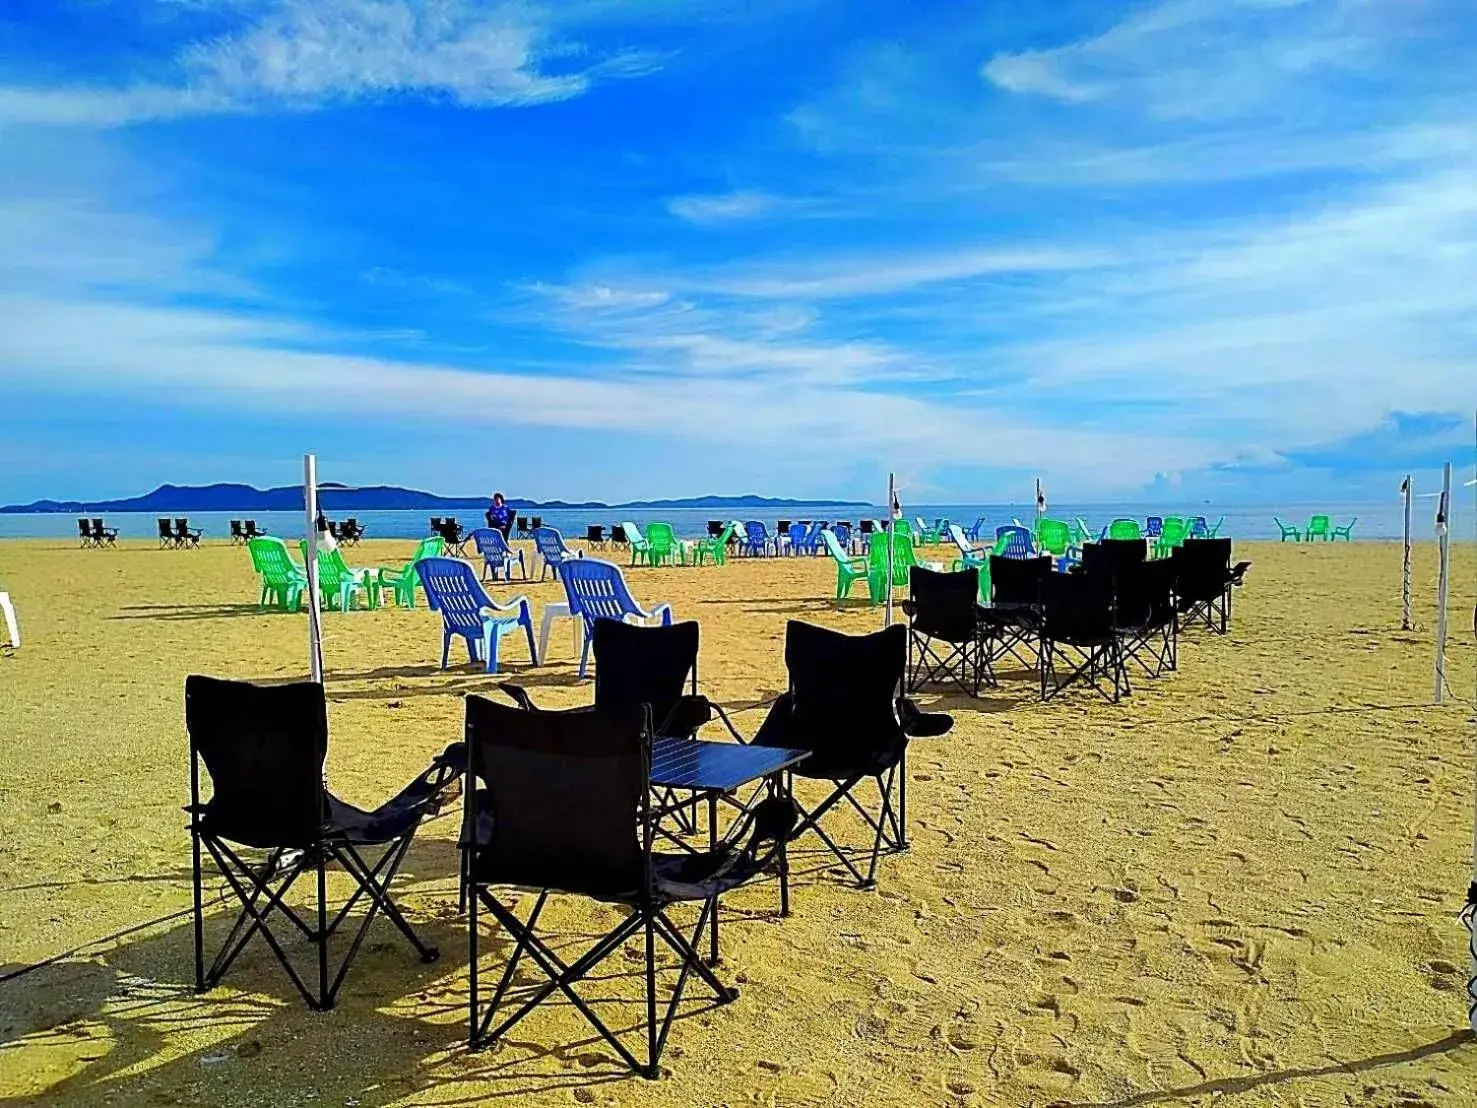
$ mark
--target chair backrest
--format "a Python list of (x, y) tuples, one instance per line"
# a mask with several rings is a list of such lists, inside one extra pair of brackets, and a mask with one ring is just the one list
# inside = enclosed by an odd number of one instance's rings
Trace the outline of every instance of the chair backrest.
[(787, 535), (789, 531), (791, 521), (787, 520), (777, 520), (776, 530), (776, 534), (781, 535)]
[(875, 522), (870, 519), (861, 519), (858, 523), (858, 530), (861, 535), (871, 535), (875, 529)]
[(1174, 550), (1171, 557), (1175, 568), (1175, 590), (1180, 597), (1192, 600), (1209, 600), (1224, 590), (1229, 581), (1232, 543), (1230, 538), (1201, 539), (1188, 539)]
[(618, 545), (626, 545), (630, 541), (627, 534), (626, 527), (622, 524), (611, 524), (611, 542)]
[(1057, 556), (1065, 555), (1071, 545), (1071, 527), (1067, 522), (1055, 519), (1043, 518), (1039, 521), (1037, 536), (1041, 548)]
[(482, 609), (490, 606), (492, 602), (482, 588), (471, 566), (458, 559), (443, 557), (429, 557), (415, 563), (415, 569), (430, 607), (440, 612), (446, 629), (453, 634), (480, 636), (483, 624)]
[(1125, 518), (1117, 518), (1110, 523), (1107, 536), (1114, 539), (1137, 539), (1142, 537), (1142, 532), (1137, 520)]
[(850, 543), (851, 535), (851, 523), (844, 521), (838, 521), (829, 528), (830, 532), (834, 533), (839, 542), (845, 547)]
[(1126, 563), (1118, 568), (1112, 579), (1115, 599), (1115, 617), (1118, 624), (1127, 627), (1140, 627), (1163, 624), (1174, 617), (1174, 587), (1177, 570), (1174, 560), (1170, 558)]
[(792, 548), (804, 548), (807, 544), (809, 537), (809, 525), (802, 521), (790, 523), (787, 533)]
[(93, 537), (90, 521), (85, 518), (77, 519), (79, 530), (79, 535), (83, 538), (89, 538)]
[(725, 525), (723, 520), (708, 520), (706, 524), (707, 536), (710, 538), (715, 538), (722, 534)]
[(92, 517), (91, 522), (94, 532), (101, 535), (105, 529), (103, 519), (99, 517)]
[(647, 545), (647, 540), (641, 530), (634, 522), (624, 521), (620, 524), (625, 542), (639, 546)]
[(547, 563), (557, 566), (564, 562), (572, 553), (565, 544), (561, 534), (556, 528), (540, 526), (533, 530), (533, 539), (537, 552)]
[(437, 535), (420, 539), (410, 561), (411, 566), (425, 558), (440, 556), (444, 553), (445, 541)]
[(975, 552), (961, 525), (951, 524), (948, 529), (948, 536), (960, 552), (967, 555)]
[(906, 664), (907, 630), (901, 623), (867, 635), (854, 636), (795, 620), (787, 622), (785, 653), (793, 711), (789, 742), (815, 751), (827, 761), (847, 758), (865, 760), (870, 751), (901, 740), (901, 728), (895, 711)]
[(258, 536), (248, 541), (248, 549), (255, 569), (269, 582), (281, 582), (290, 578), (302, 576), (302, 571), (292, 559), (285, 543), (281, 538)]
[(650, 775), (651, 740), (648, 710), (641, 706), (604, 710), (528, 711), (470, 695), (466, 696), (467, 802), (480, 793), (491, 812), (489, 841), (474, 841), (470, 869), (472, 879), (603, 897), (636, 895), (648, 888), (649, 874), (641, 827), (646, 821)]
[(521, 535), (526, 535), (529, 531), (529, 526), (527, 517), (523, 516), (517, 516), (515, 521), (517, 532)]
[(1130, 540), (1105, 539), (1097, 543), (1084, 544), (1082, 548), (1082, 569), (1084, 573), (1115, 576), (1126, 566), (1144, 562), (1147, 557), (1147, 541), (1143, 538)]
[(248, 519), (244, 521), (244, 527), (245, 533), (248, 538), (255, 537), (260, 534), (254, 519)]
[(229, 523), (230, 534), (232, 538), (236, 538), (245, 537), (241, 520), (231, 519)]
[(1087, 574), (1047, 573), (1040, 582), (1040, 608), (1042, 633), (1045, 638), (1071, 643), (1088, 644), (1106, 641), (1115, 634), (1114, 599), (1114, 585), (1111, 580)]
[(586, 530), (586, 542), (592, 544), (604, 543), (604, 529), (602, 525), (587, 525)]
[(952, 643), (972, 642), (977, 626), (977, 597), (979, 586), (979, 569), (972, 567), (956, 572), (945, 573), (918, 566), (910, 572), (911, 625), (916, 632)]
[(174, 538), (174, 533), (171, 520), (164, 518), (157, 518), (158, 533), (160, 538)]
[(658, 521), (648, 524), (645, 537), (648, 546), (653, 554), (659, 555), (667, 555), (676, 549), (676, 539), (674, 530), (669, 523)]
[(1052, 560), (1050, 556), (1015, 558), (999, 555), (991, 555), (990, 560), (991, 599), (995, 605), (1030, 605), (1038, 603), (1041, 580), (1051, 572)]
[(762, 549), (768, 541), (769, 536), (765, 524), (760, 521), (751, 520), (745, 522), (744, 526), (747, 545), (752, 549)]
[(1203, 538), (1211, 537), (1208, 522), (1204, 515), (1190, 517), (1189, 524), (1188, 537)]
[(591, 558), (569, 560), (561, 568), (560, 579), (564, 586), (571, 615), (581, 615), (588, 629), (597, 620), (606, 619), (621, 620), (627, 615), (636, 613), (639, 609), (627, 586), (620, 568), (613, 563)]
[(1163, 526), (1163, 517), (1151, 515), (1146, 517), (1145, 523), (1144, 534), (1149, 537), (1156, 537), (1161, 533)]
[[(1007, 558), (1026, 559), (1034, 558), (1036, 554), (1031, 533), (1027, 528), (1017, 525), (1005, 525), (996, 528), (996, 549), (1000, 555)], [(1004, 539), (1004, 547), (1000, 545)]]
[(536, 515), (531, 517), (530, 523), (532, 529), (537, 529), (543, 525), (542, 517)]
[(1162, 522), (1162, 527), (1159, 539), (1160, 543), (1169, 546), (1176, 546), (1184, 541), (1189, 531), (1189, 524), (1183, 517), (1175, 516), (1165, 516)]
[(203, 761), (214, 791), (202, 814), (202, 826), (209, 834), (257, 848), (300, 848), (318, 841), (326, 810), (323, 772), (328, 736), (325, 695), (322, 684), (306, 683), (266, 687), (193, 675), (185, 682), (185, 713), (191, 753), (193, 803), (198, 799), (196, 756)]
[(439, 531), (443, 523), (443, 517), (429, 517), (429, 528), (433, 531)]
[(837, 535), (830, 529), (826, 529), (821, 532), (821, 538), (828, 552), (837, 562), (848, 563), (850, 558)]
[(699, 648), (699, 626), (696, 620), (655, 627), (638, 626), (611, 619), (599, 619), (593, 624), (591, 645), (595, 658), (595, 681), (594, 700), (596, 708), (629, 708), (650, 704), (653, 726), (657, 727), (668, 718), (677, 701), (696, 690), (696, 671)]
[(1308, 535), (1322, 535), (1328, 533), (1330, 526), (1330, 517), (1325, 514), (1315, 514), (1310, 517), (1307, 529)]
[(891, 530), (895, 534), (905, 535), (911, 537), (913, 536), (913, 528), (906, 519), (897, 519), (892, 522)]
[(174, 521), (176, 537), (188, 537), (190, 533), (187, 517), (176, 517)]

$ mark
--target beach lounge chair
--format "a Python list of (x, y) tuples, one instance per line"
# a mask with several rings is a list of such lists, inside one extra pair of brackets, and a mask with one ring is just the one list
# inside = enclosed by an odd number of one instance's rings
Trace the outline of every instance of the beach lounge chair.
[(420, 580), (415, 568), (416, 564), (425, 558), (442, 556), (444, 552), (444, 541), (437, 535), (420, 540), (410, 559), (400, 567), (382, 568), (378, 570), (379, 591), (389, 590), (394, 603), (399, 607), (413, 608), (415, 603), (415, 592)]
[[(382, 915), (405, 937), (425, 964), (438, 960), (438, 950), (420, 940), (392, 899), (390, 888), (422, 820), (438, 811), (465, 766), (460, 743), (449, 747), (405, 789), (374, 811), (364, 811), (336, 798), (324, 784), (328, 729), (324, 686), (306, 683), (265, 687), (192, 675), (185, 682), (185, 711), (189, 744), (195, 989), (200, 993), (217, 985), (255, 935), (260, 935), (311, 1009), (330, 1010), (373, 922)], [(210, 966), (206, 966), (204, 911), (207, 893), (214, 903), (215, 889), (206, 890), (206, 854), (241, 908)], [(293, 941), (304, 939), (316, 950), (316, 976), (300, 973), (275, 931), (280, 925)], [(329, 905), (324, 872), (336, 863), (354, 883), (354, 892), (343, 905)], [(329, 944), (361, 902), (365, 911), (336, 969), (331, 970)], [(289, 906), (285, 895), (302, 877), (316, 874), (316, 897), (307, 913)], [(210, 800), (201, 800), (201, 767), (212, 785)]]
[(501, 639), (522, 629), (526, 634), (532, 665), (537, 665), (540, 655), (535, 646), (530, 602), (522, 595), (505, 604), (498, 604), (482, 589), (471, 566), (465, 562), (447, 557), (422, 558), (414, 565), (430, 607), (441, 614), (443, 622), (443, 646), (440, 669), (447, 669), (452, 639), (457, 636), (464, 640), (471, 662), (483, 661), (487, 673), (498, 672)]
[(835, 599), (840, 600), (848, 597), (853, 584), (868, 577), (869, 559), (862, 557), (852, 557), (842, 545), (835, 533), (826, 529), (822, 534), (823, 544), (837, 565), (837, 579)]
[(1352, 531), (1357, 521), (1357, 516), (1350, 519), (1347, 524), (1334, 526), (1330, 531), (1330, 541), (1341, 538), (1347, 541), (1352, 541)]
[(958, 551), (959, 557), (955, 559), (954, 568), (957, 569), (969, 566), (978, 567), (990, 551), (974, 545), (966, 530), (956, 524), (950, 526), (947, 532), (948, 537)]
[(532, 535), (536, 551), (541, 560), (541, 582), (551, 571), (556, 579), (560, 576), (560, 568), (569, 561), (579, 558), (581, 554), (567, 547), (560, 532), (556, 528), (540, 526), (534, 529)]
[(671, 606), (665, 603), (657, 605), (648, 611), (635, 602), (618, 566), (598, 559), (581, 559), (566, 563), (559, 581), (565, 586), (566, 602), (546, 604), (541, 622), (539, 656), (547, 658), (547, 646), (553, 621), (560, 618), (575, 619), (575, 643), (580, 655), (579, 677), (585, 676), (594, 622), (599, 619), (612, 619), (628, 622), (671, 624), (673, 616)]
[(1329, 541), (1331, 536), (1331, 521), (1329, 516), (1325, 514), (1316, 514), (1311, 516), (1304, 532), (1304, 539), (1311, 542), (1315, 539), (1320, 539), (1324, 541)]
[(247, 541), (247, 537), (244, 531), (242, 521), (238, 519), (233, 519), (229, 521), (229, 540), (232, 545), (242, 545)]
[(1124, 518), (1120, 517), (1112, 521), (1108, 527), (1106, 537), (1117, 539), (1137, 539), (1143, 537), (1141, 529), (1138, 523), (1135, 519)]
[(687, 545), (678, 540), (671, 525), (665, 522), (655, 521), (648, 524), (645, 535), (646, 545), (646, 559), (649, 565), (656, 566), (679, 563), (686, 565)]
[(176, 543), (179, 547), (197, 548), (204, 533), (204, 529), (192, 529), (186, 518), (181, 517), (174, 520)]
[(648, 561), (649, 544), (642, 532), (634, 522), (626, 521), (620, 525), (631, 552), (631, 565), (636, 565), (638, 561)]
[(7, 645), (13, 649), (19, 647), (21, 642), (17, 616), (15, 608), (8, 592), (0, 591), (0, 616), (3, 616), (7, 637), (6, 643), (0, 645)]
[(1157, 516), (1146, 516), (1145, 526), (1143, 532), (1144, 537), (1151, 539), (1157, 539), (1162, 532), (1164, 522), (1163, 517)]
[(744, 523), (744, 535), (740, 545), (741, 552), (750, 557), (763, 557), (769, 554), (771, 549), (771, 540), (766, 527), (762, 521), (751, 520)]
[(486, 582), (501, 579), (511, 582), (512, 567), (515, 559), (518, 565), (521, 579), (527, 582), (528, 576), (523, 549), (513, 549), (501, 531), (496, 528), (479, 528), (472, 531), (469, 537), (483, 560), (482, 582)]
[[(469, 900), (469, 1039), (472, 1046), (498, 1042), (546, 998), (561, 991), (602, 1039), (634, 1071), (653, 1080), (688, 981), (694, 974), (712, 990), (719, 1005), (733, 1001), (738, 991), (721, 983), (699, 953), (721, 896), (755, 878), (774, 862), (796, 821), (793, 803), (777, 798), (766, 799), (722, 845), (674, 854), (655, 852), (660, 813), (651, 791), (652, 730), (649, 709), (642, 705), (604, 710), (531, 711), (466, 697), (467, 772), (465, 802), (490, 818), (473, 818), (464, 837), (466, 888)], [(643, 969), (645, 1052), (640, 1059), (573, 986), (626, 948), (627, 939), (645, 937)], [(580, 955), (554, 948), (537, 930), (549, 894), (581, 896), (621, 908), (611, 930)], [(479, 911), (484, 908), (496, 918), (500, 934), (498, 983), (484, 1009), (479, 995)], [(525, 954), (551, 980), (494, 1026)], [(656, 951), (659, 944), (675, 954), (681, 967), (670, 996), (658, 993)], [(498, 886), (537, 891), (523, 917), (495, 893)], [(700, 905), (693, 930), (680, 929), (670, 916), (683, 903)], [(502, 937), (512, 941), (511, 955), (502, 946)]]
[[(320, 545), (317, 549), (317, 574), (320, 602), (325, 609), (347, 612), (352, 609), (361, 596), (369, 609), (377, 609), (380, 605), (381, 570), (369, 568), (352, 568), (347, 565), (339, 548)], [(299, 547), (301, 557), (306, 565), (308, 554), (306, 540), (300, 540)]]
[(1072, 685), (1084, 682), (1113, 704), (1130, 691), (1124, 659), (1124, 634), (1114, 619), (1114, 582), (1097, 575), (1049, 573), (1042, 578), (1040, 585), (1038, 648), (1037, 652), (1042, 702), (1050, 699)]
[(170, 518), (157, 518), (159, 549), (178, 547), (178, 540)]
[(997, 528), (995, 550), (1001, 557), (1029, 559), (1037, 556), (1033, 535), (1028, 529), (1019, 525), (1006, 525)]
[(286, 545), (281, 539), (263, 536), (250, 540), (247, 544), (253, 567), (261, 579), (259, 606), (264, 611), (270, 604), (284, 611), (300, 611), (302, 597), (309, 585), (303, 567), (292, 559)]
[(728, 544), (734, 539), (739, 525), (735, 522), (730, 522), (721, 526), (718, 534), (697, 542), (690, 548), (695, 565), (703, 565), (709, 557), (716, 565), (726, 565)]
[(909, 617), (907, 691), (912, 692), (945, 679), (951, 680), (968, 695), (978, 696), (981, 681), (986, 669), (981, 664), (982, 656), (978, 603), (979, 589), (978, 570), (972, 567), (947, 574), (916, 566), (910, 573), (909, 599), (905, 607)]
[[(787, 624), (785, 647), (788, 688), (774, 703), (751, 742), (758, 745), (810, 751), (810, 756), (791, 769), (790, 777), (822, 782), (829, 788), (825, 799), (808, 810), (798, 804), (800, 819), (791, 836), (792, 840), (813, 831), (862, 888), (874, 887), (880, 854), (907, 849), (906, 756), (909, 738), (942, 735), (952, 728), (953, 720), (945, 714), (923, 714), (903, 693), (907, 653), (907, 631), (900, 623), (869, 635), (853, 636), (793, 620)], [(865, 872), (822, 824), (829, 813), (849, 810), (860, 816), (870, 834)], [(881, 806), (870, 808), (857, 788), (868, 778), (875, 783)]]
[(1279, 540), (1284, 543), (1290, 539), (1295, 542), (1302, 542), (1302, 533), (1299, 528), (1283, 523), (1278, 517), (1274, 516), (1274, 522), (1279, 530)]

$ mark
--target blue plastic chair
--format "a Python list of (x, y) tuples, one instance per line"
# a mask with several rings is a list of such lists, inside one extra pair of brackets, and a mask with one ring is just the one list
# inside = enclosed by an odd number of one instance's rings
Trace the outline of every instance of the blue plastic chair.
[(502, 574), (502, 579), (510, 582), (513, 563), (517, 561), (522, 579), (526, 581), (528, 577), (523, 550), (511, 548), (502, 532), (491, 528), (478, 528), (469, 535), (484, 562), (482, 581), (497, 581)]
[(575, 618), (577, 634), (582, 632), (583, 644), (580, 654), (579, 677), (585, 677), (594, 623), (598, 619), (613, 619), (629, 622), (659, 621), (662, 626), (670, 625), (673, 619), (671, 605), (662, 603), (647, 611), (633, 599), (619, 566), (598, 559), (582, 558), (564, 562), (558, 577), (565, 589), (566, 603), (546, 605), (540, 635), (544, 646), (540, 653), (545, 655), (551, 623), (557, 618)]
[(971, 527), (961, 529), (963, 533), (970, 543), (976, 543), (980, 542), (982, 534), (986, 533), (987, 525), (986, 517), (978, 517)]
[(1194, 538), (1206, 538), (1210, 537), (1210, 531), (1207, 520), (1205, 516), (1195, 516), (1190, 519), (1189, 526), (1188, 536)]
[(821, 543), (820, 533), (822, 529), (818, 522), (813, 522), (809, 525), (801, 524), (792, 524), (790, 531), (790, 542), (792, 553), (814, 555), (818, 553)]
[(536, 550), (542, 561), (540, 581), (544, 580), (550, 570), (558, 580), (561, 567), (571, 561), (577, 560), (581, 555), (566, 546), (560, 532), (553, 527), (541, 526), (533, 529), (532, 536)]
[[(535, 645), (530, 603), (526, 597), (518, 596), (507, 604), (499, 604), (491, 599), (482, 588), (471, 565), (456, 559), (437, 557), (423, 559), (414, 565), (430, 605), (442, 615), (444, 628), (441, 670), (447, 668), (452, 637), (461, 637), (466, 643), (471, 662), (484, 661), (487, 673), (497, 673), (500, 639), (522, 628), (526, 632), (532, 664), (539, 664)], [(500, 612), (513, 612), (509, 615), (496, 615)]]
[[(1007, 525), (996, 528), (996, 543), (1000, 556), (1023, 559), (1036, 557), (1031, 531), (1023, 526)], [(1003, 549), (999, 548), (1002, 539), (1006, 540)]]
[(1163, 526), (1163, 521), (1162, 517), (1156, 516), (1147, 516), (1144, 536), (1148, 538), (1157, 538), (1162, 534)]
[(764, 557), (769, 553), (771, 541), (766, 525), (761, 521), (745, 521), (744, 528), (745, 536), (742, 542), (742, 550), (747, 556), (756, 557)]
[(850, 552), (852, 536), (851, 527), (849, 523), (841, 522), (837, 522), (831, 529), (842, 549)]

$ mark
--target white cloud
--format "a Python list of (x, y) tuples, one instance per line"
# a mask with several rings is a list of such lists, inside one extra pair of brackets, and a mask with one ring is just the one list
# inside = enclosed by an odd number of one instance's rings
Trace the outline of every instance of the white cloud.
[(694, 195), (675, 197), (668, 201), (668, 210), (679, 219), (698, 224), (712, 224), (752, 220), (769, 215), (793, 205), (781, 198), (761, 191), (744, 190), (719, 195)]
[(182, 116), (265, 109), (300, 109), (409, 94), (443, 99), (468, 107), (524, 106), (577, 97), (599, 79), (642, 76), (660, 67), (661, 57), (649, 51), (627, 50), (563, 72), (550, 72), (547, 64), (580, 53), (577, 44), (558, 41), (553, 31), (557, 8), (544, 10), (518, 3), (482, 3), (475, 0), (270, 0), (249, 24), (234, 32), (186, 47), (163, 76), (117, 85), (0, 86), (0, 123), (107, 127)]

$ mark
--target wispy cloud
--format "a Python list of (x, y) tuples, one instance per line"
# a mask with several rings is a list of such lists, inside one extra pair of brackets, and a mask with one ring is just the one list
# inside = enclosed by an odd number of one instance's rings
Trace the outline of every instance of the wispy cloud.
[(815, 205), (800, 199), (784, 197), (757, 190), (741, 190), (722, 194), (690, 195), (671, 198), (667, 204), (668, 210), (679, 219), (696, 224), (720, 224), (750, 221), (779, 214), (793, 214), (815, 209)]
[(482, 3), (471, 0), (270, 0), (243, 10), (255, 17), (234, 32), (189, 45), (173, 59), (160, 61), (148, 78), (118, 85), (0, 86), (0, 123), (106, 127), (176, 117), (262, 109), (295, 110), (406, 95), (440, 98), (471, 108), (527, 106), (581, 96), (596, 80), (647, 75), (661, 66), (661, 55), (648, 50), (625, 50), (570, 65), (582, 52), (578, 44), (558, 38), (553, 11), (519, 3)]

